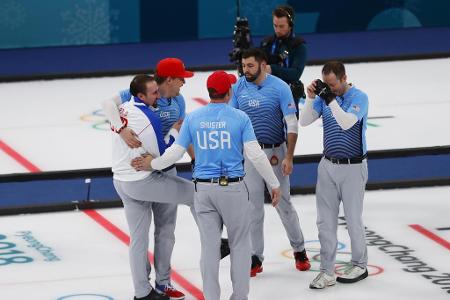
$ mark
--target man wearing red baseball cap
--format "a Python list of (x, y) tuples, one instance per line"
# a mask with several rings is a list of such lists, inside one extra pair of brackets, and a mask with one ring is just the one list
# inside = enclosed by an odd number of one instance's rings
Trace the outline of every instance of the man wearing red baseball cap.
[[(207, 87), (209, 92), (209, 89), (214, 89), (216, 94), (218, 94), (218, 95), (227, 93), (231, 87), (232, 84), (236, 83), (237, 80), (235, 75), (226, 73), (225, 71), (216, 71), (210, 75), (207, 80)], [(212, 103), (215, 99), (211, 99)]]
[(184, 78), (188, 78), (193, 77), (194, 73), (186, 70), (183, 61), (177, 58), (166, 58), (160, 61), (159, 61), (156, 67), (156, 75), (160, 76), (161, 77)]
[[(185, 117), (185, 101), (179, 90), (184, 83), (184, 78), (192, 77), (193, 73), (186, 70), (182, 61), (177, 58), (167, 58), (158, 62), (155, 73), (156, 89), (148, 92), (143, 84), (142, 93), (153, 92), (152, 96), (160, 95), (155, 104), (148, 108), (155, 114), (157, 120), (152, 123), (153, 128), (164, 136), (169, 137), (172, 130), (179, 130), (180, 124)], [(177, 215), (177, 205), (173, 203), (159, 203), (151, 208), (155, 222), (155, 253), (159, 254), (155, 261), (155, 291), (164, 294), (172, 299), (184, 299), (184, 294), (171, 285), (170, 278), (171, 267), (170, 262), (175, 241), (174, 234)], [(136, 133), (130, 128), (134, 126), (128, 126), (127, 116), (120, 116), (118, 106), (131, 100), (133, 91), (127, 89), (120, 92), (114, 97), (104, 101), (102, 105), (104, 111), (111, 124), (111, 129), (121, 137), (130, 148), (137, 148), (142, 145)], [(136, 280), (135, 294), (139, 297), (143, 296), (142, 291), (148, 291), (147, 275), (142, 273), (144, 280)], [(167, 169), (164, 173), (176, 175), (177, 171), (174, 167)], [(144, 241), (149, 238), (142, 235), (138, 238)], [(156, 126), (156, 122), (160, 120), (160, 126)], [(135, 97), (133, 103), (137, 102)]]
[(141, 169), (136, 170), (161, 170), (181, 159), (188, 148), (192, 143), (196, 159), (193, 175), (193, 181), (195, 185), (194, 206), (201, 239), (201, 271), (205, 300), (220, 300), (219, 268), (220, 254), (217, 250), (221, 242), (221, 234), (223, 225), (227, 227), (231, 254), (231, 268), (233, 292), (230, 299), (248, 299), (251, 261), (250, 262), (251, 249), (249, 232), (250, 224), (248, 193), (244, 180), (244, 153), (265, 180), (271, 189), (273, 207), (277, 205), (281, 195), (280, 185), (265, 154), (258, 143), (249, 117), (243, 112), (228, 105), (232, 92), (231, 87), (236, 81), (236, 77), (223, 71), (216, 71), (207, 78), (207, 88), (211, 100), (209, 104), (190, 113), (183, 122), (179, 136), (161, 157), (154, 158), (148, 155), (145, 159)]
[[(185, 78), (193, 77), (194, 73), (186, 70), (183, 61), (177, 58), (165, 58), (158, 62), (155, 72), (155, 80), (158, 85), (159, 94), (161, 95), (156, 104), (159, 109), (163, 112), (170, 111), (170, 114), (166, 113), (161, 113), (162, 116), (169, 116), (170, 121), (162, 119), (163, 125), (170, 126), (165, 130), (164, 135), (176, 121), (174, 117), (178, 116), (180, 120), (185, 118), (185, 102), (184, 97), (180, 94), (180, 90), (185, 82)], [(121, 91), (115, 96), (102, 102), (102, 108), (111, 124), (111, 128), (119, 134), (129, 147), (133, 148), (137, 148), (141, 146), (141, 142), (137, 138), (136, 134), (123, 123), (118, 110), (118, 106), (130, 100), (132, 96), (129, 89)]]
[(193, 77), (194, 73), (186, 70), (184, 64), (180, 59), (176, 58), (167, 58), (158, 62), (155, 72), (155, 79), (158, 85), (161, 95), (167, 94), (179, 96), (181, 87), (185, 84), (185, 78)]

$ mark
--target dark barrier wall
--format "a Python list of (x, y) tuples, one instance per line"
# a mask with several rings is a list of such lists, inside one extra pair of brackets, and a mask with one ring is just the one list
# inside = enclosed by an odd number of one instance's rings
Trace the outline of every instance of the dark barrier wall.
[[(141, 37), (140, 42), (171, 41), (178, 40), (178, 41), (198, 39), (198, 10), (197, 1), (141, 1), (140, 17), (141, 23)], [(217, 1), (210, 1), (214, 3)]]
[[(4, 175), (0, 177), (0, 215), (32, 212), (66, 210), (91, 207), (113, 207), (122, 205), (112, 183), (111, 171), (107, 169), (55, 172), (36, 174)], [(369, 180), (366, 189), (394, 188), (422, 186), (445, 185), (450, 185), (450, 146), (441, 147), (369, 152)], [(321, 158), (320, 154), (294, 157), (294, 170), (291, 176), (291, 189), (293, 193), (313, 193), (317, 176), (317, 165)], [(187, 179), (191, 179), (190, 164), (178, 165), (179, 175)]]
[[(236, 1), (184, 0), (159, 1), (139, 0), (61, 0), (57, 1), (49, 0), (34, 1), (26, 0), (1, 0), (0, 5), (0, 49), (14, 48), (129, 43), (203, 39), (208, 38), (229, 38), (232, 34), (237, 11)], [(450, 1), (444, 0), (343, 0), (339, 1), (325, 0), (320, 1), (302, 0), (291, 1), (265, 0), (240, 0), (241, 6), (240, 13), (249, 19), (252, 33), (257, 36), (266, 35), (272, 32), (271, 12), (276, 5), (286, 2), (296, 9), (296, 19), (295, 32), (300, 33), (326, 33), (411, 28), (450, 27)]]
[[(108, 76), (145, 73), (150, 72), (159, 60), (166, 57), (180, 57), (189, 69), (198, 70), (229, 69), (235, 68), (230, 63), (228, 54), (233, 47), (231, 39), (210, 39), (206, 40), (185, 41), (156, 43), (125, 44), (69, 47), (58, 47), (23, 49), (0, 50), (0, 82), (11, 81)], [(308, 48), (308, 65), (315, 64), (321, 64), (326, 60), (337, 59), (347, 62), (434, 58), (450, 56), (450, 27), (441, 27), (428, 29), (422, 28), (364, 32), (313, 34), (304, 35)], [(333, 51), (330, 51), (330, 45), (333, 45)]]

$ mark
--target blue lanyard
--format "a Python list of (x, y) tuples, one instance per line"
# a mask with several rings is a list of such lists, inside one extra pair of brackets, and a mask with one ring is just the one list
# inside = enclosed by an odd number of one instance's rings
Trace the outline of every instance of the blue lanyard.
[[(273, 44), (272, 43), (271, 54), (274, 55), (275, 53), (275, 51), (279, 42), (280, 44), (281, 42), (282, 41), (277, 38), (275, 38), (275, 40)], [(289, 57), (286, 57), (283, 61), (283, 66), (285, 67), (289, 67)], [(294, 38), (295, 36), (296, 35), (292, 32), (290, 36), (287, 38)]]

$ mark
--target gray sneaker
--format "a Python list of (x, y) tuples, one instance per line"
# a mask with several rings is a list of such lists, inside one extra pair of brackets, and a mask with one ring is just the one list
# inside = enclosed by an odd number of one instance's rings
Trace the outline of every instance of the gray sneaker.
[(335, 277), (334, 275), (332, 276), (326, 274), (325, 272), (321, 271), (316, 277), (310, 284), (309, 287), (312, 289), (322, 289), (326, 287), (335, 285), (336, 283)]
[(352, 267), (345, 271), (343, 275), (338, 276), (336, 280), (341, 283), (353, 283), (364, 279), (368, 277), (368, 273), (367, 268), (363, 268), (358, 266), (352, 266)]

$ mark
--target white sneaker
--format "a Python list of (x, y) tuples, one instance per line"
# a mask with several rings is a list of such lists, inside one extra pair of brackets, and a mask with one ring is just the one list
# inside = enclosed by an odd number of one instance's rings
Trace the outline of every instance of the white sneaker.
[(312, 289), (322, 289), (326, 287), (335, 285), (336, 283), (336, 281), (334, 275), (332, 276), (326, 274), (325, 272), (321, 271), (316, 277), (310, 284), (309, 287)]
[(367, 268), (363, 268), (358, 266), (352, 266), (352, 267), (345, 271), (343, 275), (338, 276), (336, 280), (341, 283), (353, 283), (359, 281), (368, 277), (368, 273)]

